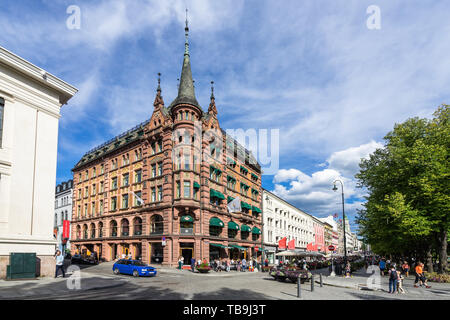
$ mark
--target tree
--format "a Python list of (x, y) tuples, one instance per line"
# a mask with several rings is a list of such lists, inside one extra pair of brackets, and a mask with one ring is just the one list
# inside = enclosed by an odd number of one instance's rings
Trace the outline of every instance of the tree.
[(432, 120), (415, 118), (409, 119), (403, 123), (394, 125), (394, 130), (388, 133), (384, 138), (386, 142), (384, 147), (375, 151), (368, 159), (362, 159), (360, 165), (360, 172), (355, 176), (358, 180), (358, 186), (367, 188), (368, 194), (363, 210), (359, 211), (358, 219), (361, 234), (377, 253), (410, 254), (413, 247), (422, 258), (427, 260), (428, 271), (433, 271), (432, 256), (432, 250), (436, 249), (439, 256), (439, 273), (447, 272), (447, 257), (448, 235), (450, 228), (450, 191), (449, 158), (448, 151), (450, 147), (449, 105), (443, 105), (438, 108)]

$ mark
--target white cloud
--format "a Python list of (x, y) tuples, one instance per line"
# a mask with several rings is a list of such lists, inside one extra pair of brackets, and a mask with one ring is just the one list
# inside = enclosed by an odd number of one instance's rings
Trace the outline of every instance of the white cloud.
[(357, 182), (354, 176), (358, 171), (361, 158), (366, 158), (378, 148), (382, 148), (383, 144), (373, 141), (371, 142), (332, 153), (328, 158), (326, 162), (320, 164), (321, 170), (316, 171), (309, 175), (295, 168), (279, 170), (273, 179), (274, 187), (273, 192), (282, 198), (309, 213), (319, 217), (323, 217), (337, 213), (341, 214), (341, 187), (339, 182), (337, 182), (338, 192), (332, 191), (334, 179), (340, 179), (344, 185), (344, 196), (346, 200), (345, 207), (346, 213), (352, 220), (355, 216), (356, 210), (362, 208), (363, 198), (365, 194), (365, 190), (356, 187)]
[(327, 160), (329, 168), (333, 168), (340, 172), (344, 175), (349, 176), (354, 176), (359, 170), (359, 164), (362, 158), (368, 159), (369, 155), (374, 152), (378, 148), (382, 148), (383, 144), (372, 140), (372, 141), (366, 144), (361, 145), (358, 147), (352, 147), (342, 151), (334, 152)]

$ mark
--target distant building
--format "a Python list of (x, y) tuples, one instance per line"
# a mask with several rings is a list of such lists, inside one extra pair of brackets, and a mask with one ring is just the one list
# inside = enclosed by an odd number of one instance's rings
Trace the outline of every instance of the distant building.
[(295, 248), (306, 251), (308, 246), (317, 249), (323, 250), (324, 244), (324, 230), (323, 225), (318, 219), (296, 207), (267, 190), (263, 189), (262, 197), (263, 217), (263, 241), (266, 254), (270, 263), (274, 263), (276, 258), (276, 252), (280, 251), (278, 247), (278, 241), (286, 237), (288, 242), (295, 239)]
[[(339, 231), (338, 224), (335, 220), (332, 215), (329, 216), (325, 218), (320, 218), (318, 219), (324, 223), (326, 243), (325, 242), (326, 248), (326, 252), (328, 253), (329, 252), (327, 243), (329, 243), (335, 247), (335, 251), (339, 251), (339, 235), (340, 235)], [(330, 241), (330, 237), (331, 235), (331, 239)]]
[(58, 123), (60, 116), (60, 109), (78, 90), (51, 74), (3, 48), (0, 46), (0, 278), (5, 278), (10, 253), (35, 253), (38, 259), (37, 271), (41, 275), (53, 275), (55, 270), (55, 262), (54, 257), (56, 241), (53, 237), (53, 220), (52, 214), (54, 205), (57, 157)]
[(67, 238), (63, 238), (63, 221), (71, 221), (72, 215), (72, 207), (73, 185), (73, 180), (69, 180), (60, 184), (56, 186), (55, 191), (55, 205), (54, 228), (54, 236), (58, 243), (58, 247), (61, 252), (64, 252), (66, 248), (70, 250), (70, 222), (68, 231), (69, 237)]

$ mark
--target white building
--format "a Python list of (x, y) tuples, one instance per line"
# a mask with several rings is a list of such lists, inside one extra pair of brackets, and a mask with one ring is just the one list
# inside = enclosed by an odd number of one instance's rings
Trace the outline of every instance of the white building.
[(274, 263), (276, 250), (278, 245), (278, 241), (286, 237), (288, 242), (294, 238), (296, 249), (302, 249), (306, 250), (308, 243), (313, 243), (315, 240), (314, 228), (313, 224), (315, 218), (290, 204), (267, 190), (263, 189), (262, 197), (263, 239), (264, 247), (267, 251), (266, 254), (270, 263)]
[(58, 124), (61, 107), (76, 93), (77, 89), (0, 46), (0, 213), (0, 278), (5, 278), (10, 253), (15, 252), (36, 253), (39, 262), (38, 269), (41, 275), (51, 275), (55, 269), (54, 258), (56, 241), (53, 237), (53, 210), (54, 206), (57, 156)]
[(63, 253), (66, 248), (70, 248), (70, 224), (69, 225), (68, 236), (69, 234), (69, 239), (64, 239), (63, 234), (63, 222), (66, 220), (71, 222), (72, 212), (72, 207), (73, 185), (73, 180), (69, 180), (60, 184), (56, 186), (55, 193), (55, 205), (54, 228), (54, 235), (58, 243), (58, 247)]

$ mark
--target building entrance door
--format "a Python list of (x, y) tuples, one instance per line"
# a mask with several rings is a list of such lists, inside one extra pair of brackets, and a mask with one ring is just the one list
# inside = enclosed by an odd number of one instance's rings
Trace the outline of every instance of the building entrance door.
[(112, 244), (110, 245), (111, 249), (111, 260), (115, 260), (117, 256), (117, 244)]
[(181, 256), (183, 256), (184, 260), (184, 265), (189, 265), (191, 264), (191, 260), (193, 256), (193, 248), (181, 248), (180, 251)]

